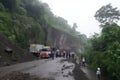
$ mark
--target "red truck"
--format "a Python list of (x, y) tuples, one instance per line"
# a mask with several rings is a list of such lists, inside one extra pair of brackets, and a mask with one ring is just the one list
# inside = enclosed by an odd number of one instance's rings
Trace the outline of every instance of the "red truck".
[(40, 50), (40, 58), (50, 58), (51, 56), (51, 50), (50, 46), (44, 46), (46, 47), (42, 47), (44, 48)]

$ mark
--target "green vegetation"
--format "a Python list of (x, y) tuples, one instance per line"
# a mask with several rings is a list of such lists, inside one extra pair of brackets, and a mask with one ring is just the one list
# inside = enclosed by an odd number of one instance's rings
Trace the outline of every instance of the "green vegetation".
[(81, 45), (85, 45), (83, 46), (81, 46), (81, 53), (83, 52), (88, 53), (84, 55), (86, 55), (88, 63), (94, 68), (96, 69), (98, 66), (101, 67), (102, 73), (107, 74), (110, 78), (111, 76), (111, 80), (120, 80), (120, 72), (119, 74), (120, 68), (120, 26), (116, 23), (114, 23), (120, 19), (120, 11), (115, 8), (112, 7), (111, 4), (109, 4), (100, 8), (96, 13), (95, 16), (96, 20), (98, 20), (101, 24), (102, 31), (101, 34), (96, 34), (91, 37), (92, 38), (86, 39), (88, 38), (84, 35), (77, 32), (76, 31), (75, 29), (78, 27), (76, 23), (74, 23), (72, 27), (70, 26), (64, 18), (55, 16), (51, 11), (48, 5), (48, 4), (40, 2), (41, 1), (35, 0), (0, 0), (0, 32), (6, 35), (10, 40), (14, 41), (17, 45), (21, 46), (21, 48), (25, 49), (30, 45), (28, 44), (32, 43), (50, 44), (52, 42), (51, 41), (46, 39), (48, 34), (48, 28), (52, 27), (59, 30), (63, 31), (80, 39), (81, 43)]
[(111, 80), (120, 80), (120, 72), (119, 74), (120, 68), (120, 26), (113, 22), (120, 19), (119, 18), (120, 14), (118, 10), (115, 10), (118, 8), (113, 8), (109, 3), (108, 5), (101, 7), (97, 12), (95, 16), (96, 19), (100, 22), (101, 22), (102, 26), (102, 30), (101, 34), (96, 34), (92, 37), (89, 39), (91, 43), (91, 46), (90, 46), (88, 51), (86, 52), (89, 54), (86, 54), (88, 62), (91, 66), (91, 68), (92, 66), (95, 70), (98, 66), (101, 67), (102, 74), (104, 74), (110, 77)]
[(76, 33), (71, 33), (76, 29), (72, 29), (68, 24), (66, 20), (61, 17), (56, 17), (51, 11), (48, 5), (48, 4), (40, 2), (39, 0), (0, 0), (0, 32), (1, 32), (7, 36), (10, 39), (16, 43), (23, 48), (27, 48), (28, 47), (30, 43), (37, 43), (46, 44), (47, 42), (47, 41), (51, 42), (48, 40), (46, 39), (48, 34), (47, 32), (49, 27), (52, 27), (58, 29), (62, 31), (64, 31), (70, 34), (71, 35), (76, 36), (78, 35), (77, 31)]
[(95, 15), (95, 19), (97, 20), (101, 23), (101, 27), (103, 24), (103, 26), (108, 23), (111, 24), (114, 22), (118, 21), (120, 18), (120, 11), (118, 10), (116, 9), (118, 8), (114, 8), (110, 5), (112, 4), (107, 4), (109, 5), (103, 6), (97, 11)]

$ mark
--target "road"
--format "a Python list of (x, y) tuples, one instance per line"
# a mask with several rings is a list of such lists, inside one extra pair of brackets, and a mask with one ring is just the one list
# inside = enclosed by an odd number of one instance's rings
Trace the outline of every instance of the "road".
[[(86, 67), (80, 67), (81, 70), (85, 73), (89, 80), (97, 80), (96, 73), (94, 72), (90, 69)], [(101, 78), (101, 80), (102, 80), (102, 79)]]
[(0, 68), (0, 77), (1, 77), (13, 71), (20, 71), (26, 73), (30, 73), (31, 75), (35, 75), (41, 78), (41, 77), (44, 78), (54, 78), (56, 80), (74, 80), (74, 77), (70, 74), (72, 74), (72, 70), (74, 69), (75, 65), (72, 63), (66, 61), (62, 62), (60, 62), (64, 59), (62, 58), (56, 58), (55, 60), (49, 59), (36, 60), (31, 62), (28, 62), (17, 64), (10, 66)]
[[(35, 60), (30, 62), (26, 62), (22, 63), (9, 66), (3, 67), (0, 68), (0, 77), (2, 77), (9, 73), (13, 71), (19, 71), (25, 73), (30, 73), (30, 75), (36, 76), (40, 78), (45, 78), (55, 80), (75, 80), (73, 74), (74, 74), (73, 71), (74, 67), (75, 69), (75, 64), (72, 63), (67, 61), (63, 58), (57, 58), (53, 60), (51, 59), (43, 59)], [(80, 69), (84, 72), (86, 77), (90, 80), (97, 80), (96, 77), (95, 73), (91, 70), (86, 67), (80, 67)], [(81, 77), (83, 74), (84, 73), (80, 73)], [(79, 80), (79, 76), (78, 79), (76, 80)]]

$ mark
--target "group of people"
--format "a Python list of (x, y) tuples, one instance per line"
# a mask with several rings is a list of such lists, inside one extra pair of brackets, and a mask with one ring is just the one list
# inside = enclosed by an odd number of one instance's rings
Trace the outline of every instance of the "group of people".
[(58, 50), (60, 49), (55, 50), (54, 47), (51, 52), (51, 56), (53, 60), (55, 56), (57, 58), (58, 57), (62, 57), (70, 59), (75, 59), (76, 57), (76, 53), (74, 51), (66, 50)]

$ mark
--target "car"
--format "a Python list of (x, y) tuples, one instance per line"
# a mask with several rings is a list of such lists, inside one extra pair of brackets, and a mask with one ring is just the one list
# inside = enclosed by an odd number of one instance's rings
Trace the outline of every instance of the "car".
[(44, 48), (40, 50), (40, 58), (50, 58), (51, 56), (51, 49), (49, 48)]

